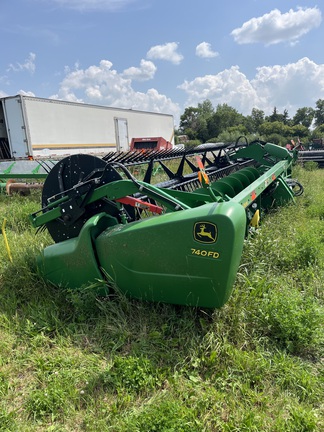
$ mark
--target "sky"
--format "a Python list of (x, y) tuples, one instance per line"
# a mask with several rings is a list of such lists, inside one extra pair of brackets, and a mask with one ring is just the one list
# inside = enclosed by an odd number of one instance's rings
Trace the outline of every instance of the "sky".
[(0, 60), (0, 98), (19, 94), (106, 106), (172, 114), (178, 128), (180, 116), (189, 105), (194, 107), (209, 98), (215, 108), (219, 104), (228, 104), (244, 115), (250, 114), (253, 108), (261, 109), (269, 116), (275, 107), (281, 114), (286, 108), (291, 118), (300, 107), (316, 107), (316, 101), (324, 98), (324, 0), (318, 0), (136, 0), (1, 0), (0, 19), (0, 30), (2, 45)]

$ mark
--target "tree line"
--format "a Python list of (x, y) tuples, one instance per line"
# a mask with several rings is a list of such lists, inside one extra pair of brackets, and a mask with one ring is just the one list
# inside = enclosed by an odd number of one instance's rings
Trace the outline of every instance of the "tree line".
[(245, 116), (232, 107), (225, 103), (219, 104), (214, 108), (210, 100), (207, 99), (196, 107), (187, 107), (180, 118), (179, 128), (176, 132), (176, 142), (181, 143), (184, 135), (190, 145), (209, 142), (223, 142), (227, 143), (234, 142), (242, 135), (246, 136), (248, 140), (258, 139), (284, 146), (288, 142), (292, 139), (301, 141), (307, 145), (315, 139), (324, 139), (324, 99), (317, 100), (315, 108), (309, 107), (299, 108), (291, 119), (287, 110), (280, 114), (275, 106), (272, 113), (268, 117), (261, 109), (253, 108), (250, 115)]

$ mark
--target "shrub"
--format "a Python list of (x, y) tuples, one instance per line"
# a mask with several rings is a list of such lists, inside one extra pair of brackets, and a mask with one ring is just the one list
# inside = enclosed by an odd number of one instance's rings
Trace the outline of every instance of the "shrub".
[(304, 169), (307, 171), (313, 171), (317, 170), (319, 166), (317, 162), (313, 161), (309, 161), (304, 163)]
[(277, 344), (281, 348), (285, 348), (288, 352), (299, 355), (310, 353), (318, 348), (319, 342), (319, 331), (323, 317), (314, 300), (306, 296), (296, 288), (292, 287), (288, 290), (286, 285), (283, 289), (272, 290), (264, 296), (258, 309), (258, 316), (257, 320), (260, 326), (261, 332)]
[(124, 390), (130, 393), (140, 393), (154, 389), (159, 383), (159, 378), (156, 370), (148, 359), (139, 357), (140, 358), (129, 356), (131, 357), (116, 357), (111, 368), (101, 373), (98, 380), (98, 384), (101, 384), (103, 388), (110, 388), (118, 392)]

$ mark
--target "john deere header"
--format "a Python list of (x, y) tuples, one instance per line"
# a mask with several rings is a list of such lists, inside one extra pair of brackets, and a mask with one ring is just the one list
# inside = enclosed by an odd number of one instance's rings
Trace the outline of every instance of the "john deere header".
[[(61, 287), (78, 288), (100, 280), (104, 286), (114, 286), (128, 296), (144, 300), (213, 308), (221, 307), (230, 296), (240, 262), (244, 239), (251, 225), (257, 226), (268, 209), (294, 200), (294, 195), (302, 193), (302, 186), (290, 177), (291, 165), (296, 155), (285, 149), (269, 143), (254, 142), (249, 145), (232, 145), (216, 144), (186, 151), (172, 150), (142, 154), (133, 153), (108, 155), (103, 159), (88, 155), (75, 155), (65, 158), (54, 166), (44, 184), (41, 210), (30, 216), (34, 227), (46, 226), (55, 243), (44, 250), (38, 259), (38, 266), (45, 279)], [(142, 181), (132, 175), (129, 166), (142, 163), (147, 167)], [(169, 177), (166, 181), (152, 185), (155, 163)], [(165, 159), (179, 159), (176, 170), (172, 170), (165, 163)]]

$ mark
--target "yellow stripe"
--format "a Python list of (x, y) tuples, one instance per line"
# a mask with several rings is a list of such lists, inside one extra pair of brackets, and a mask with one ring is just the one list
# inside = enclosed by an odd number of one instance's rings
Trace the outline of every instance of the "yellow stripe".
[(34, 149), (66, 149), (85, 148), (99, 148), (116, 147), (116, 144), (110, 143), (96, 143), (80, 144), (76, 143), (78, 144), (33, 144), (32, 147)]

